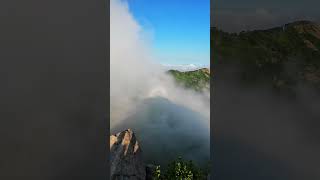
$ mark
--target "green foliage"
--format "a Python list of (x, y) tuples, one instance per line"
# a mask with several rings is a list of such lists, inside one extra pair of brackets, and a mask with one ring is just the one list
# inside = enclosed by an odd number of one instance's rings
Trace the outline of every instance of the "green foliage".
[[(249, 31), (238, 33), (230, 33), (224, 32), (215, 28), (210, 29), (212, 38), (211, 42), (211, 46), (215, 64), (230, 64), (240, 66), (242, 70), (238, 76), (245, 82), (254, 84), (261, 83), (270, 85), (275, 88), (280, 89), (289, 89), (299, 82), (307, 83), (311, 85), (320, 87), (320, 26), (310, 22), (298, 22), (289, 24), (284, 27), (279, 27), (266, 30), (261, 30)], [(313, 69), (312, 73), (305, 69)]]
[(205, 69), (201, 69), (193, 71), (182, 72), (175, 70), (169, 70), (168, 73), (172, 75), (175, 79), (177, 83), (187, 88), (193, 89), (197, 91), (202, 91), (206, 89), (209, 90), (210, 82), (210, 74), (209, 70), (204, 68)]
[(154, 175), (154, 179), (157, 180), (202, 180), (206, 179), (206, 173), (195, 165), (192, 161), (185, 161), (180, 157), (177, 159), (170, 163), (169, 164), (163, 174), (161, 173), (160, 166), (157, 166)]
[(160, 180), (161, 178), (161, 171), (160, 166), (156, 166), (156, 168), (154, 172), (154, 179), (156, 180)]

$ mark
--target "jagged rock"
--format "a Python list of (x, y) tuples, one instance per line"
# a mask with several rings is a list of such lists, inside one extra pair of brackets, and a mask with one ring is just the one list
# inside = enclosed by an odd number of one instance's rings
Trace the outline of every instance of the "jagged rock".
[(132, 130), (128, 129), (115, 135), (110, 135), (110, 152), (111, 158), (110, 156), (111, 164), (111, 180), (146, 180), (146, 169), (141, 156), (141, 150), (135, 135)]

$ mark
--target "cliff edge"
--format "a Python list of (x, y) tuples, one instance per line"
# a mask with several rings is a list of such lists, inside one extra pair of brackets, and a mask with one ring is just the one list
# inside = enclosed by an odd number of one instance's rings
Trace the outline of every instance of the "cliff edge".
[(124, 131), (110, 136), (110, 152), (111, 158), (110, 156), (111, 167), (110, 165), (111, 179), (114, 180), (146, 180), (146, 169), (141, 156), (141, 150), (139, 144), (133, 131), (129, 129)]

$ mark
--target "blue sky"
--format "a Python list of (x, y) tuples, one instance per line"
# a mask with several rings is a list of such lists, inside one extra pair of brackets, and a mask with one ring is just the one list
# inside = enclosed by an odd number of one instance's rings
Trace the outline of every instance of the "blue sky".
[(152, 33), (152, 37), (153, 47), (157, 56), (161, 64), (185, 64), (208, 65), (210, 64), (210, 0), (128, 0), (129, 8), (134, 17), (144, 29)]

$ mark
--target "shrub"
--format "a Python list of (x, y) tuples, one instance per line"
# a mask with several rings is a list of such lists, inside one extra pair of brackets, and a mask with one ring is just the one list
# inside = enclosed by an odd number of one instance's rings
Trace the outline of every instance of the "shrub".
[(161, 172), (160, 166), (157, 166), (155, 171), (154, 174), (154, 179), (157, 180), (201, 180), (206, 179), (206, 176), (204, 172), (199, 168), (191, 161), (185, 161), (180, 157), (177, 159), (170, 163), (169, 164), (163, 174)]

